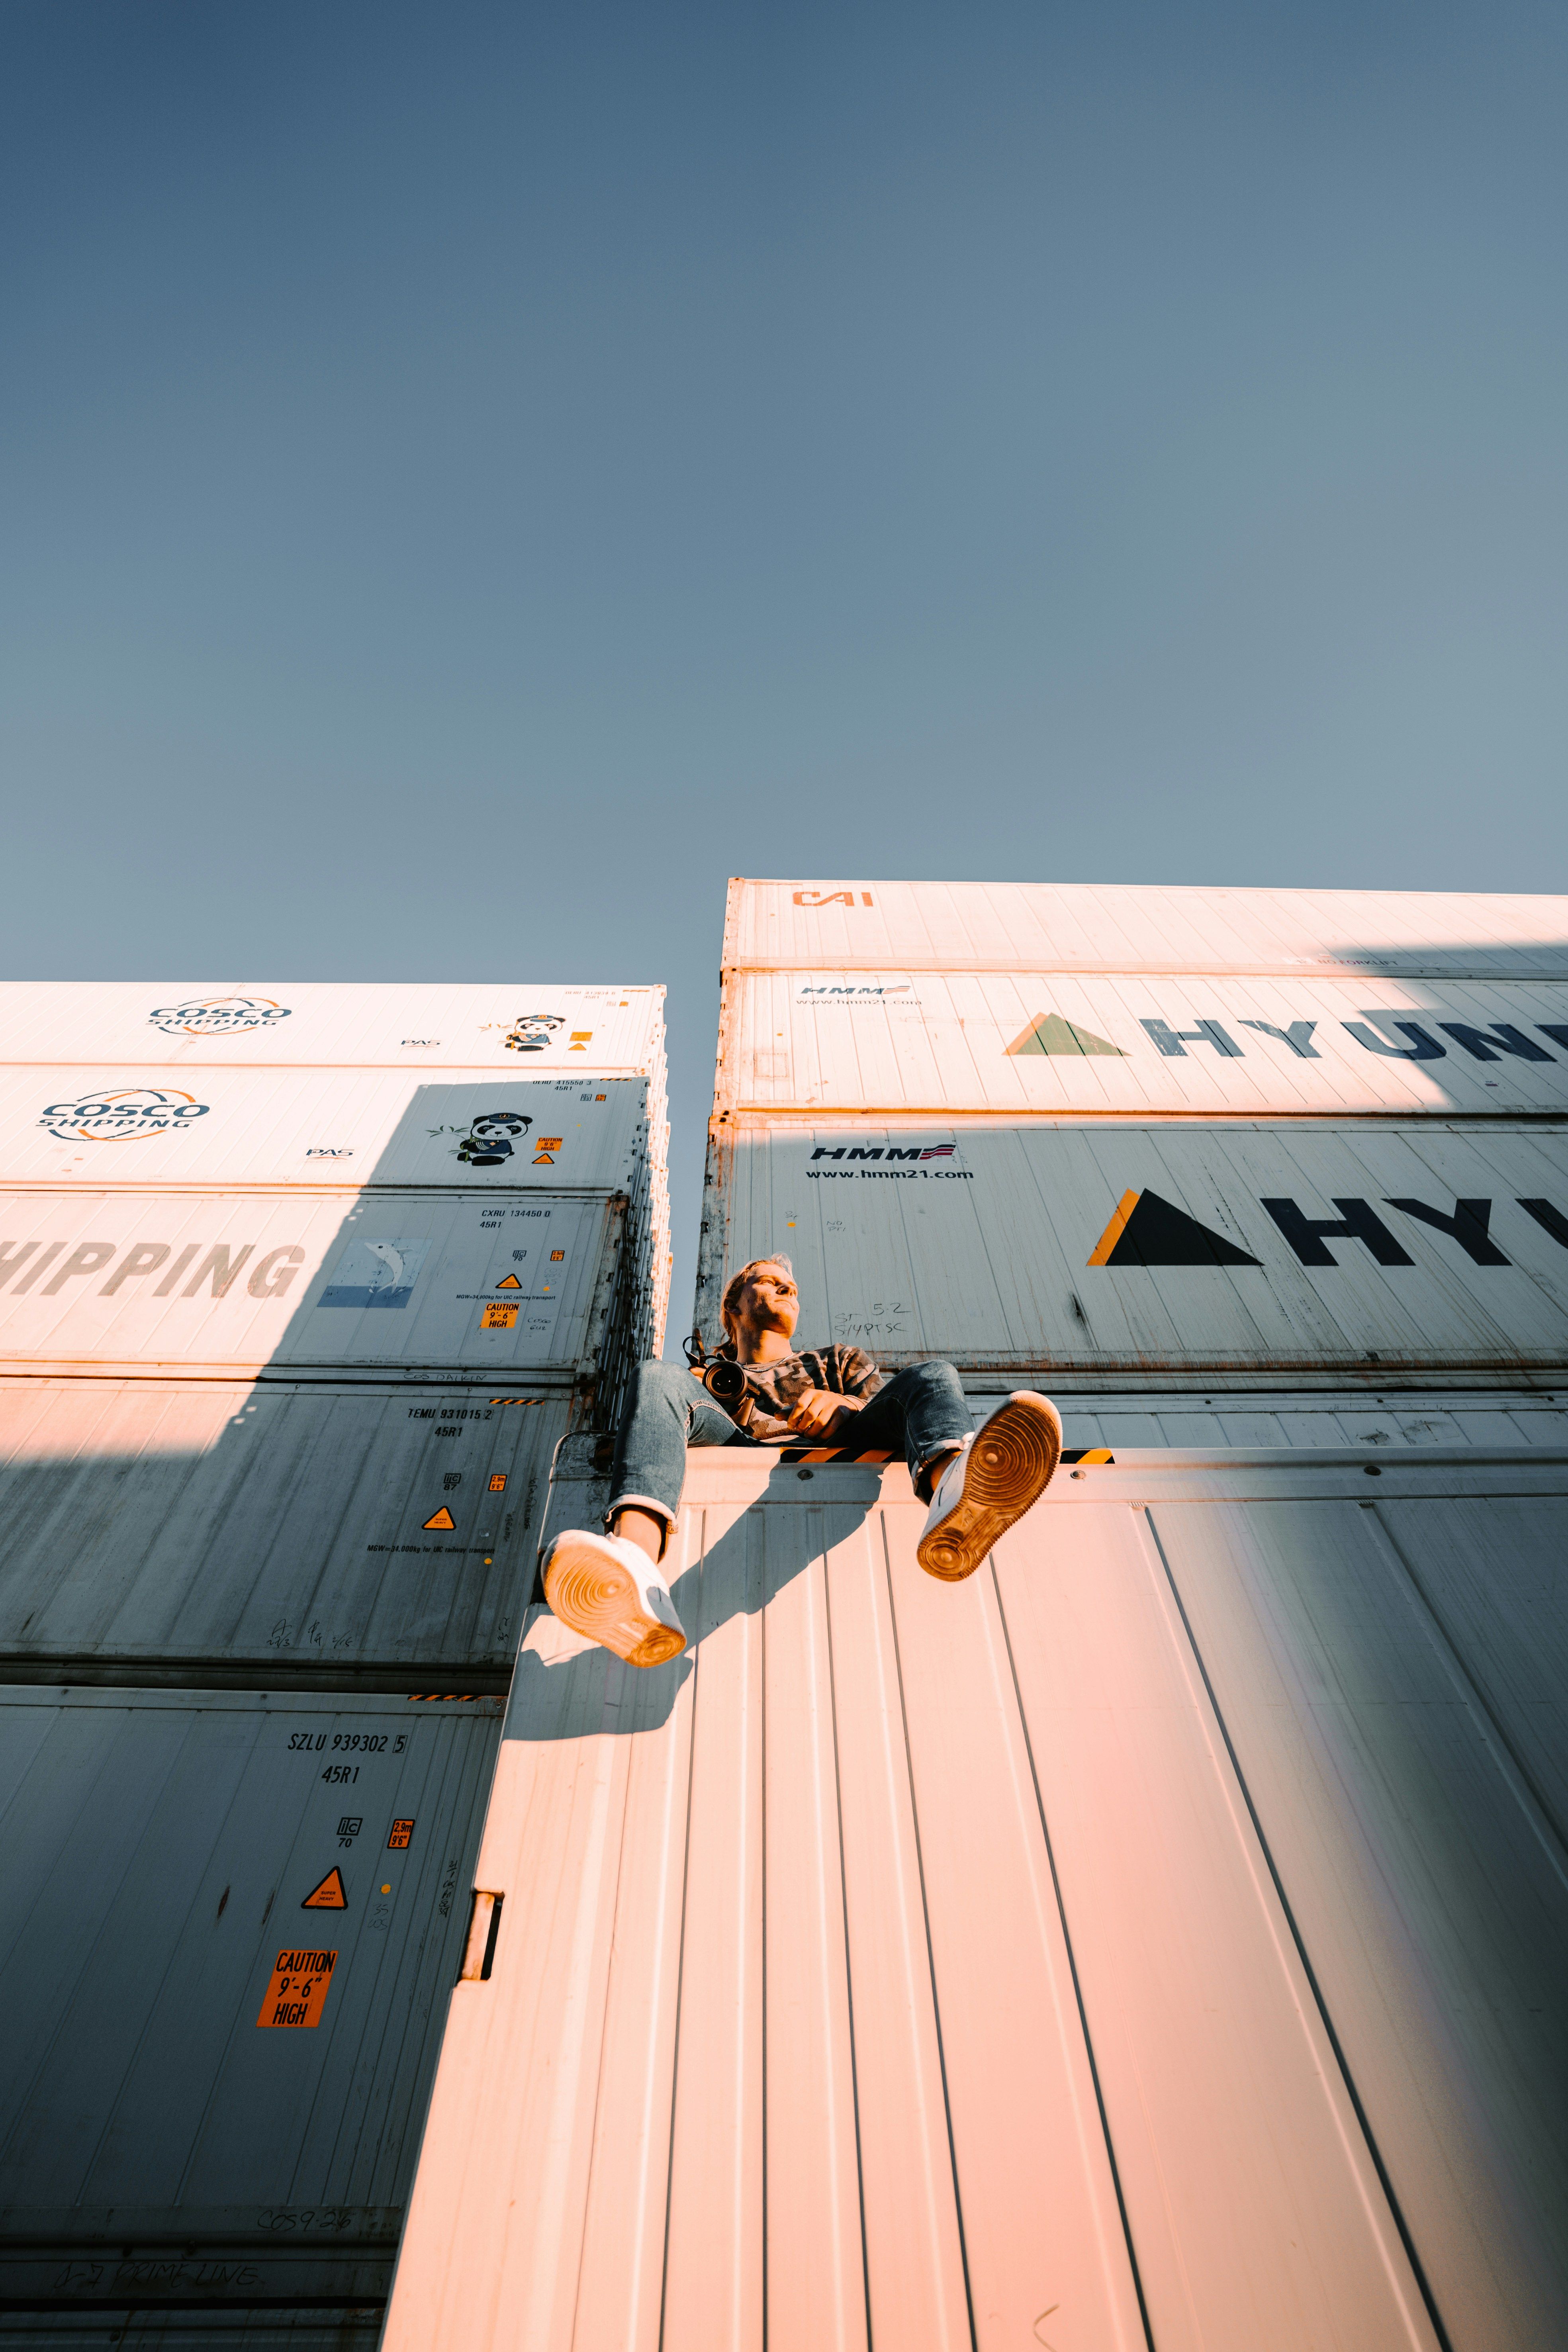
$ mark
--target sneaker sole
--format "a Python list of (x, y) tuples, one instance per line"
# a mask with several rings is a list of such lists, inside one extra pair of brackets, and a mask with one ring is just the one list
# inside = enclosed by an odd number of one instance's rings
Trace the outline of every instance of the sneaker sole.
[(685, 1633), (647, 1613), (631, 1571), (590, 1551), (574, 1559), (570, 1552), (553, 1558), (544, 1579), (545, 1595), (553, 1614), (574, 1631), (605, 1646), (627, 1664), (641, 1668), (653, 1667), (681, 1653), (687, 1645)]
[(940, 1524), (918, 1545), (917, 1557), (922, 1570), (942, 1580), (959, 1581), (972, 1575), (998, 1540), (1023, 1516), (1047, 1486), (1061, 1456), (1061, 1424), (1050, 1402), (1033, 1392), (1018, 1392), (991, 1418), (967, 1452), (962, 1497)]

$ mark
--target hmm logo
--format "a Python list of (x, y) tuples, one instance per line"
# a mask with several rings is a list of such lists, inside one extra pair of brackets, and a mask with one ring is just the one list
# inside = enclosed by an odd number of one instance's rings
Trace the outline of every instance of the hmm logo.
[(917, 1144), (908, 1147), (816, 1147), (811, 1155), (813, 1162), (826, 1159), (866, 1162), (887, 1161), (904, 1161), (923, 1162), (953, 1157), (956, 1147), (950, 1142), (923, 1147)]
[[(851, 887), (824, 893), (815, 889), (800, 889), (792, 893), (793, 904), (806, 908), (816, 908), (836, 904), (852, 908), (857, 904), (857, 894)], [(870, 891), (861, 890), (858, 895), (860, 904), (867, 908), (872, 907), (873, 899)]]
[(270, 1000), (237, 995), (226, 995), (199, 1000), (182, 1005), (155, 1009), (149, 1014), (151, 1024), (166, 1034), (200, 1035), (228, 1034), (270, 1026), (289, 1016), (291, 1011)]
[(803, 983), (799, 992), (799, 1000), (818, 999), (846, 999), (879, 1001), (913, 992), (912, 984), (907, 982), (901, 983), (874, 984)]
[(182, 1091), (130, 1087), (87, 1095), (76, 1101), (47, 1106), (38, 1124), (64, 1139), (110, 1142), (141, 1139), (185, 1128), (209, 1109)]

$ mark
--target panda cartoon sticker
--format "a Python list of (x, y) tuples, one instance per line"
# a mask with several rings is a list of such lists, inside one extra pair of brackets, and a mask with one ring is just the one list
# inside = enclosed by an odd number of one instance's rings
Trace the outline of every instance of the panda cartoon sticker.
[(537, 1053), (545, 1050), (552, 1042), (552, 1033), (565, 1024), (563, 1016), (536, 1013), (520, 1014), (503, 1041), (505, 1048), (521, 1052)]
[(500, 1165), (512, 1157), (514, 1142), (523, 1138), (533, 1123), (531, 1116), (507, 1111), (478, 1116), (471, 1123), (469, 1130), (455, 1150), (457, 1158), (465, 1165), (479, 1167)]

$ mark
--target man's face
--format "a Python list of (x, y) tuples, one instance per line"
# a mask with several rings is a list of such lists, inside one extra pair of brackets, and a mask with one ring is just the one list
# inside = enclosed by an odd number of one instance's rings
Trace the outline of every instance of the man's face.
[(786, 1338), (793, 1335), (799, 1315), (798, 1293), (793, 1278), (776, 1265), (760, 1265), (748, 1278), (735, 1307), (736, 1335), (754, 1340), (763, 1330), (782, 1332)]

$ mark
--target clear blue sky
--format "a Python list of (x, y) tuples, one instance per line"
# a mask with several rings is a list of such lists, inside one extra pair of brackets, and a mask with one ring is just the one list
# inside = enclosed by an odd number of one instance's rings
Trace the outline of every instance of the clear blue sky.
[(724, 879), (731, 872), (1563, 888), (1568, 827), (1568, 15), (1547, 5), (963, 5), (723, 6), (9, 0), (0, 10), (0, 730), (7, 976), (644, 979), (670, 984), (679, 1327), (688, 1317)]

